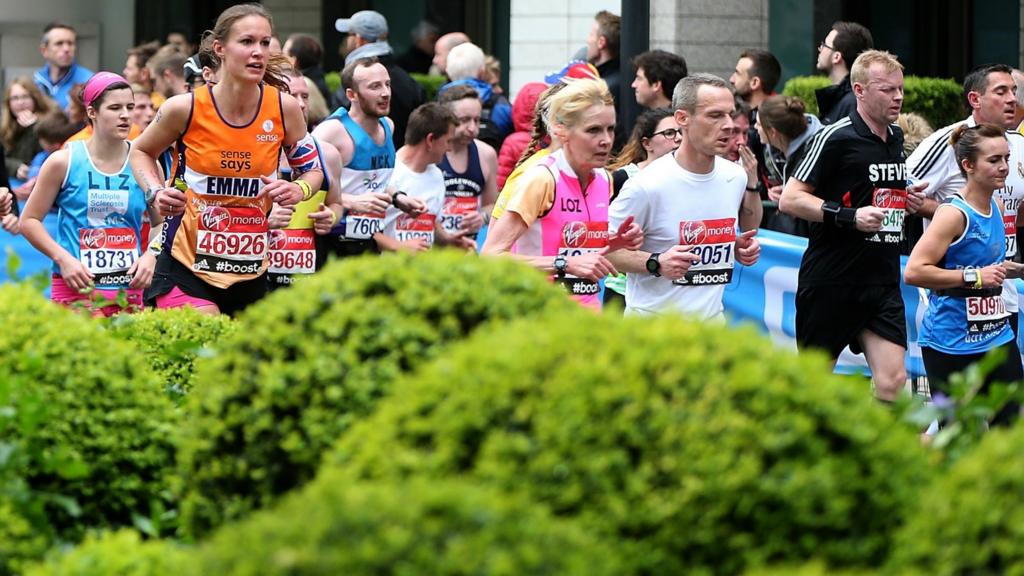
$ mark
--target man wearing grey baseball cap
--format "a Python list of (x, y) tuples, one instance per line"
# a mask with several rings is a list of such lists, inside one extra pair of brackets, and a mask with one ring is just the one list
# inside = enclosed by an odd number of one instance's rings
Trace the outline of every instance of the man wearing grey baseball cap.
[[(388, 23), (384, 16), (378, 12), (370, 10), (355, 12), (350, 18), (337, 19), (335, 25), (338, 31), (347, 34), (345, 41), (347, 55), (345, 61), (346, 65), (361, 58), (376, 57), (389, 73), (392, 90), (391, 110), (389, 116), (395, 122), (394, 141), (396, 148), (403, 146), (405, 129), (409, 116), (414, 109), (427, 100), (422, 88), (396, 63), (392, 48), (387, 41), (388, 33)], [(342, 86), (335, 94), (336, 99), (346, 110), (350, 105)]]

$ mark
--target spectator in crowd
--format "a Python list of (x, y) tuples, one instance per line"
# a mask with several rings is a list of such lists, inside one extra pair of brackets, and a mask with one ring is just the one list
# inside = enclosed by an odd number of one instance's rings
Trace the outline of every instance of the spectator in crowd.
[[(596, 14), (587, 39), (587, 60), (596, 67), (601, 78), (606, 84), (615, 102), (616, 118), (623, 119), (623, 111), (620, 101), (620, 88), (621, 80), (619, 55), (621, 20), (620, 16), (604, 10)], [(616, 122), (614, 152), (618, 152), (625, 143), (627, 131), (621, 122)]]
[(13, 236), (20, 233), (20, 227), (19, 218), (20, 212), (17, 201), (10, 189), (10, 185), (5, 167), (3, 148), (0, 146), (0, 227)]
[(40, 47), (40, 51), (45, 61), (44, 66), (35, 72), (33, 79), (42, 92), (57, 102), (62, 109), (68, 109), (70, 89), (76, 84), (83, 84), (93, 75), (92, 71), (79, 65), (76, 60), (76, 50), (77, 34), (74, 28), (65, 24), (55, 22), (47, 25), (44, 30)]
[[(122, 75), (130, 84), (142, 86), (148, 94), (153, 92), (153, 84), (147, 64), (152, 57), (160, 50), (160, 44), (154, 41), (142, 44), (134, 47), (128, 50), (126, 62)], [(158, 100), (154, 101), (154, 105), (158, 108), (165, 98), (160, 94)]]
[[(391, 94), (390, 117), (395, 125), (393, 138), (397, 149), (404, 144), (404, 135), (408, 118), (412, 111), (427, 100), (422, 88), (396, 63), (391, 46), (387, 41), (388, 25), (384, 16), (377, 12), (369, 10), (357, 12), (347, 19), (337, 19), (336, 30), (347, 34), (346, 43), (349, 50), (345, 60), (346, 66), (360, 59), (375, 57), (386, 69), (390, 78)], [(347, 109), (350, 105), (344, 85), (335, 94), (336, 103)]]
[(189, 40), (189, 36), (186, 32), (179, 30), (171, 30), (166, 37), (166, 44), (174, 47), (179, 52), (188, 56), (195, 54), (195, 47)]
[(482, 252), (493, 255), (510, 254), (548, 274), (582, 305), (599, 309), (601, 305), (599, 281), (617, 271), (605, 255), (620, 249), (636, 249), (642, 240), (642, 234), (631, 218), (613, 231), (608, 228), (608, 212), (610, 176), (604, 167), (610, 157), (615, 121), (612, 97), (603, 81), (581, 80), (572, 83), (550, 98), (546, 117), (554, 137), (562, 141), (562, 147), (524, 175), (500, 219), (492, 225)]
[(322, 68), (322, 48), (319, 42), (313, 36), (306, 34), (293, 34), (287, 38), (284, 47), (284, 52), (291, 60), (294, 67), (305, 76), (313, 81), (318, 91), (328, 106), (333, 109), (333, 97), (326, 83), (324, 72)]
[(909, 157), (923, 141), (935, 131), (925, 118), (918, 114), (910, 112), (900, 113), (897, 123), (904, 133), (904, 150), (907, 157)]
[(434, 55), (432, 60), (433, 68), (439, 75), (447, 76), (447, 58), (450, 51), (455, 47), (461, 44), (471, 42), (470, 38), (464, 32), (451, 32), (441, 36), (436, 42), (434, 48)]
[(153, 83), (153, 90), (166, 98), (170, 98), (176, 95), (186, 93), (187, 89), (184, 77), (184, 66), (189, 57), (177, 50), (174, 46), (169, 45), (163, 47), (151, 58), (147, 64)]
[(529, 82), (521, 88), (512, 106), (512, 116), (514, 131), (505, 138), (501, 147), (498, 158), (497, 186), (500, 191), (504, 187), (506, 179), (515, 168), (523, 152), (531, 138), (531, 132), (534, 122), (537, 102), (542, 94), (547, 88), (546, 84), (539, 82)]
[(749, 120), (750, 108), (746, 101), (737, 95), (734, 95), (734, 110), (731, 116), (733, 121), (732, 136), (727, 150), (724, 156), (727, 159), (734, 162), (740, 162), (740, 147), (744, 146), (748, 146), (750, 125)]
[(857, 23), (839, 21), (834, 24), (825, 39), (818, 47), (817, 69), (826, 73), (833, 86), (817, 89), (816, 94), (820, 118), (823, 124), (831, 124), (838, 120), (847, 116), (856, 109), (856, 101), (849, 75), (851, 65), (860, 53), (873, 48), (873, 39), (869, 29)]
[(687, 66), (685, 61), (681, 56), (662, 50), (653, 50), (636, 55), (631, 61), (635, 77), (631, 85), (634, 90), (637, 103), (647, 109), (671, 107), (672, 93), (678, 81), (687, 75)]
[(464, 43), (451, 50), (448, 56), (447, 65), (448, 75), (453, 80), (440, 88), (438, 92), (439, 99), (448, 90), (456, 86), (467, 85), (476, 90), (480, 97), (482, 108), (479, 138), (495, 149), (499, 149), (506, 135), (511, 132), (513, 127), (511, 106), (505, 97), (494, 92), (490, 84), (483, 79), (485, 57), (483, 51), (473, 43)]
[(397, 58), (398, 65), (411, 74), (429, 74), (434, 54), (435, 45), (439, 37), (439, 28), (434, 24), (426, 20), (421, 20), (411, 31), (412, 43), (407, 51)]
[(748, 49), (741, 54), (730, 80), (737, 95), (747, 102), (750, 108), (748, 136), (748, 146), (758, 160), (759, 170), (759, 184), (762, 200), (767, 199), (767, 188), (784, 183), (778, 179), (777, 175), (770, 172), (764, 149), (765, 145), (760, 139), (755, 127), (760, 103), (773, 94), (781, 75), (781, 66), (775, 56), (770, 51), (759, 49)]
[(32, 160), (29, 171), (29, 181), (27, 185), (31, 184), (32, 180), (37, 177), (44, 161), (55, 151), (60, 149), (70, 137), (78, 131), (75, 125), (70, 122), (65, 114), (59, 110), (55, 111), (40, 119), (36, 127), (36, 133), (42, 150)]
[(504, 88), (500, 85), (502, 72), (501, 61), (492, 55), (485, 55), (484, 70), (481, 79), (489, 83), (496, 94), (504, 95)]
[(29, 166), (33, 158), (41, 149), (34, 127), (41, 116), (48, 114), (56, 108), (55, 103), (43, 94), (33, 81), (26, 77), (18, 77), (13, 80), (6, 91), (0, 125), (0, 133), (6, 157), (5, 164), (8, 175), (15, 187), (19, 186), (28, 178)]
[(134, 107), (132, 111), (132, 122), (140, 134), (150, 124), (155, 115), (155, 110), (151, 96), (151, 92), (144, 86), (132, 83), (131, 86), (134, 97)]
[[(782, 182), (785, 182), (806, 154), (810, 140), (823, 127), (817, 117), (806, 112), (804, 102), (797, 97), (777, 95), (769, 98), (761, 104), (756, 128), (762, 142), (768, 145), (765, 147), (766, 161), (780, 168)], [(809, 234), (808, 222), (778, 212), (777, 203), (781, 197), (783, 185), (779, 184), (768, 189), (768, 197), (775, 205), (765, 208), (765, 216), (766, 228), (805, 237)]]

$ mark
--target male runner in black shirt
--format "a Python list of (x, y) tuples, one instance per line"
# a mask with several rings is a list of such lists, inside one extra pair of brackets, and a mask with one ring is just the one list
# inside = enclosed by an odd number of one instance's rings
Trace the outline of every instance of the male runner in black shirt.
[(854, 352), (864, 352), (872, 373), (877, 398), (888, 401), (896, 398), (907, 382), (904, 361), (907, 334), (904, 307), (899, 287), (900, 271), (899, 249), (905, 213), (915, 213), (922, 203), (924, 182), (908, 188), (902, 133), (895, 123), (903, 102), (903, 67), (892, 54), (874, 50), (861, 53), (850, 71), (857, 102), (856, 111), (822, 130), (809, 145), (809, 151), (783, 190), (779, 208), (784, 212), (812, 222), (809, 243), (801, 264), (796, 305), (797, 342), (800, 347), (825, 349), (835, 360), (848, 344)]

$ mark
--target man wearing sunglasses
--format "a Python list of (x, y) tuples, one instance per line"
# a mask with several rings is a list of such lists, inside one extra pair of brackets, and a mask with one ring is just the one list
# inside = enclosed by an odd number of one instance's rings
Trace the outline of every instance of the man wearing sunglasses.
[(847, 116), (856, 109), (856, 100), (849, 77), (850, 67), (860, 53), (873, 48), (873, 39), (869, 29), (857, 23), (836, 21), (826, 37), (818, 46), (817, 69), (827, 74), (833, 85), (817, 90), (815, 95), (818, 103), (820, 121), (827, 125)]

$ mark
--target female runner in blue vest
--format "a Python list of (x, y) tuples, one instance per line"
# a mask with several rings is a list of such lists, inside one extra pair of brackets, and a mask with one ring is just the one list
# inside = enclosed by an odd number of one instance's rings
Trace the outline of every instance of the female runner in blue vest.
[[(71, 142), (63, 149), (52, 154), (43, 165), (21, 220), (22, 232), (32, 245), (54, 261), (51, 299), (65, 305), (83, 302), (93, 305), (98, 301), (102, 304), (95, 313), (109, 316), (121, 310), (120, 306), (104, 305), (104, 300), (114, 301), (122, 289), (126, 291), (128, 303), (133, 308), (142, 308), (142, 290), (150, 285), (155, 265), (155, 255), (147, 250), (140, 251), (143, 245), (148, 246), (148, 239), (141, 239), (142, 215), (147, 209), (144, 191), (138, 186), (128, 164), (130, 145), (126, 139), (132, 124), (133, 93), (125, 78), (109, 72), (100, 72), (89, 78), (82, 92), (82, 100), (94, 132), (88, 140)], [(58, 237), (54, 240), (41, 222), (53, 205), (58, 209)], [(158, 229), (161, 219), (154, 209), (149, 211), (153, 229)]]
[[(951, 141), (960, 170), (967, 180), (966, 186), (948, 202), (940, 205), (925, 233), (914, 249), (905, 270), (905, 283), (930, 289), (929, 302), (919, 341), (931, 389), (949, 395), (948, 382), (950, 376), (981, 360), (990, 351), (999, 347), (1005, 352), (1003, 361), (986, 376), (985, 388), (992, 382), (1012, 382), (1022, 379), (1022, 364), (1010, 318), (1001, 297), (1003, 282), (1006, 277), (1020, 277), (1021, 264), (1005, 261), (1005, 234), (1000, 202), (992, 196), (994, 191), (1003, 187), (1008, 173), (1009, 146), (1001, 127), (984, 124), (973, 127), (962, 126), (954, 130)], [(997, 414), (994, 423), (1005, 423), (1015, 418), (1020, 408), (1012, 404)]]

